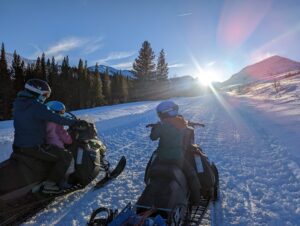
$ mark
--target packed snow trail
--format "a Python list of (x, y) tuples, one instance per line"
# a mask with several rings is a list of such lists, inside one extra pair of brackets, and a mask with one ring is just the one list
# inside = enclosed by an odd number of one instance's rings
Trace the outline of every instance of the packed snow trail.
[[(202, 122), (206, 124), (205, 128), (196, 129), (196, 141), (216, 164), (220, 174), (220, 201), (211, 206), (204, 222), (205, 225), (299, 225), (300, 219), (300, 204), (299, 159), (294, 157), (300, 152), (294, 149), (295, 144), (288, 147), (280, 134), (282, 130), (287, 131), (291, 130), (300, 131), (299, 120), (285, 127), (278, 125), (260, 111), (246, 99), (223, 95), (217, 98), (211, 95), (201, 97), (173, 99), (180, 105), (180, 113), (184, 115), (186, 119), (197, 122)], [(90, 185), (84, 191), (80, 191), (67, 197), (58, 199), (45, 210), (28, 221), (23, 225), (85, 225), (93, 209), (103, 206), (122, 209), (129, 202), (134, 203), (141, 194), (144, 188), (143, 179), (146, 164), (158, 144), (149, 140), (149, 129), (145, 128), (146, 124), (156, 122), (157, 118), (154, 109), (159, 102), (141, 102), (79, 111), (75, 113), (81, 117), (87, 118), (95, 122), (100, 135), (108, 146), (107, 156), (114, 166), (121, 155), (125, 155), (127, 159), (127, 165), (125, 171), (114, 181), (104, 188), (93, 192)], [(1, 137), (0, 146), (4, 153), (0, 156), (9, 156), (11, 141), (11, 129), (8, 121), (4, 126), (0, 125), (0, 131)], [(298, 140), (299, 134), (290, 134), (292, 141)], [(6, 136), (1, 136), (6, 130)], [(272, 124), (272, 130), (269, 129)]]
[[(207, 153), (210, 158), (215, 161), (220, 173), (220, 181), (221, 201), (214, 207), (218, 210), (211, 211), (212, 224), (217, 225), (298, 225), (300, 221), (300, 184), (299, 179), (289, 165), (293, 164), (297, 165), (293, 158), (282, 144), (278, 138), (266, 132), (259, 119), (261, 115), (253, 113), (253, 109), (247, 107), (237, 99), (228, 97), (224, 99), (220, 96), (220, 100), (213, 98), (208, 102), (193, 105), (193, 109), (189, 108), (184, 115), (188, 116), (195, 121), (204, 120), (208, 127), (202, 132), (196, 132), (196, 142), (201, 144), (202, 147)], [(294, 125), (300, 129), (299, 123)], [(222, 104), (217, 103), (222, 100)], [(223, 105), (228, 105), (224, 109)], [(280, 131), (280, 127), (276, 132)]]

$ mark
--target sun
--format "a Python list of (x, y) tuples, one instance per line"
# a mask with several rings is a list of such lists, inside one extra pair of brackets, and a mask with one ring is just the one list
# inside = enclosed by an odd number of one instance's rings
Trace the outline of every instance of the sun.
[(201, 73), (198, 74), (197, 79), (198, 77), (198, 82), (202, 85), (206, 86), (210, 86), (213, 81), (215, 81), (215, 79), (216, 73), (212, 70), (202, 70)]

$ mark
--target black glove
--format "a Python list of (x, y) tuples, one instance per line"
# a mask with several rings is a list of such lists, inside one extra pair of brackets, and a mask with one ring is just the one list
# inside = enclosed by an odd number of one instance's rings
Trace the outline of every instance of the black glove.
[(146, 128), (151, 128), (149, 127), (153, 128), (156, 127), (160, 125), (160, 123), (157, 123), (153, 124), (148, 124), (147, 123)]
[(77, 120), (74, 125), (77, 129), (82, 129), (80, 130), (86, 129), (89, 125), (89, 123), (84, 120)]

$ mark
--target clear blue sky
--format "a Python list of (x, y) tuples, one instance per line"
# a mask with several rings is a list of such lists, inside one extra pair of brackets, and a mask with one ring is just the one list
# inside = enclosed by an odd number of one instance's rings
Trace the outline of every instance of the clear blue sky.
[(170, 67), (170, 76), (193, 75), (210, 76), (217, 80), (222, 81), (249, 64), (253, 63), (272, 55), (281, 55), (300, 62), (300, 1), (296, 0), (230, 0), (226, 1), (216, 0), (84, 0), (18, 0), (0, 0), (0, 42), (4, 42), (7, 53), (15, 50), (24, 57), (33, 59), (44, 51), (48, 57), (54, 56), (59, 59), (68, 54), (72, 64), (77, 64), (80, 57), (86, 59), (89, 66), (97, 62), (122, 69), (130, 68), (137, 55), (143, 41), (148, 39), (157, 56), (161, 48), (165, 49), (167, 61)]

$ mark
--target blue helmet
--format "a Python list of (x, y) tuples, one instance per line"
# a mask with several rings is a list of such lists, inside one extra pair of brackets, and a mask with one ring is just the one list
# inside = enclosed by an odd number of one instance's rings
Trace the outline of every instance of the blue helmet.
[(179, 108), (177, 104), (176, 104), (172, 101), (164, 101), (160, 103), (156, 108), (157, 113), (160, 118), (173, 117), (177, 116)]
[(66, 110), (66, 108), (64, 104), (62, 102), (58, 101), (50, 101), (46, 103), (47, 106), (49, 110), (54, 111), (56, 113), (64, 114)]

